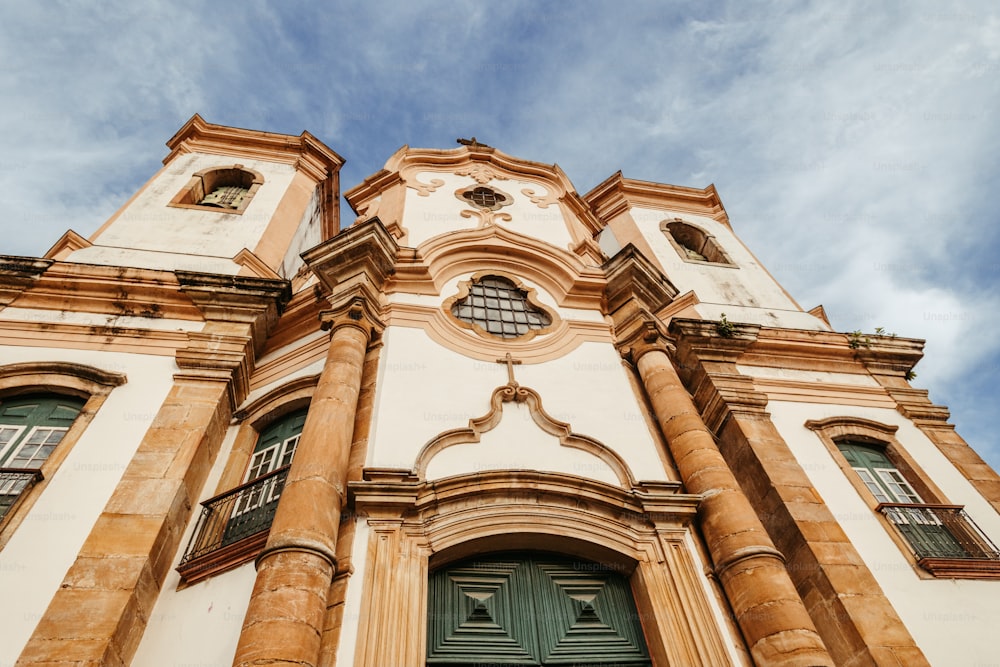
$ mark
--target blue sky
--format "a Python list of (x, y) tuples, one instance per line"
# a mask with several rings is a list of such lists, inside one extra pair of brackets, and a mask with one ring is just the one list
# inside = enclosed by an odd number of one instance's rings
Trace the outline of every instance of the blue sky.
[(87, 237), (159, 167), (167, 140), (195, 111), (210, 122), (294, 134), (308, 129), (348, 160), (341, 177), (345, 190), (377, 170), (400, 145), (452, 148), (457, 137), (475, 137), (516, 156), (560, 165), (583, 194), (620, 168), (627, 177), (698, 187), (716, 184), (736, 231), (804, 309), (823, 303), (836, 330), (885, 330), (928, 341), (915, 383), (951, 409), (960, 433), (997, 468), (1000, 449), (992, 422), (999, 408), (993, 374), (1000, 372), (1000, 214), (1000, 122), (1000, 10), (991, 2), (648, 2), (300, 2), (146, 2), (139, 4), (44, 2), (0, 7), (0, 184), (4, 203), (0, 253), (40, 256), (69, 227)]

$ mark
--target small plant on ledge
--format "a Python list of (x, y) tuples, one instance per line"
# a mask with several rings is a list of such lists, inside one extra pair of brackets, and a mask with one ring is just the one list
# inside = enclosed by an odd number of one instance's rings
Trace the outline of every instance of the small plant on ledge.
[(729, 338), (733, 336), (735, 332), (735, 325), (727, 320), (726, 313), (722, 313), (721, 318), (716, 325), (716, 330), (720, 337)]
[(861, 347), (867, 348), (871, 346), (871, 342), (870, 338), (862, 333), (861, 330), (856, 330), (849, 333), (848, 338), (849, 346), (853, 349), (857, 349)]

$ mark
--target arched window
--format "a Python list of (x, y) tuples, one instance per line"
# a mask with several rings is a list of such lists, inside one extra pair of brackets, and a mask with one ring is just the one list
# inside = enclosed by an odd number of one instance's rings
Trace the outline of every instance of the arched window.
[(487, 664), (499, 667), (510, 665), (624, 665), (647, 666), (651, 664), (629, 583), (621, 573), (596, 563), (544, 554), (495, 554), (467, 560), (438, 570), (429, 575), (427, 665)]
[(661, 224), (661, 229), (681, 256), (688, 260), (724, 264), (732, 266), (732, 262), (714, 238), (696, 226), (684, 222), (678, 219)]
[(237, 164), (232, 166), (212, 168), (197, 172), (183, 189), (171, 201), (171, 206), (217, 209), (229, 213), (242, 213), (264, 181), (262, 174)]
[[(303, 409), (285, 416), (261, 432), (250, 461), (243, 486), (248, 490), (237, 499), (226, 529), (224, 545), (270, 527), (287, 474), (287, 468), (291, 464), (305, 420), (307, 411)], [(283, 469), (286, 474), (280, 474)]]
[(85, 404), (85, 400), (75, 397), (46, 394), (33, 394), (11, 398), (0, 403), (0, 519), (2, 519), (24, 491), (32, 484), (40, 479), (40, 469), (59, 443)]

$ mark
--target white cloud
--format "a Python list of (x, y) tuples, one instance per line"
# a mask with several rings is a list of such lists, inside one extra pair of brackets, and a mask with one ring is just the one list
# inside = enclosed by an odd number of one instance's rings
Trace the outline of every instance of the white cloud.
[[(839, 330), (885, 328), (928, 341), (928, 356), (917, 370), (941, 401), (952, 395), (984, 407), (968, 414), (973, 432), (983, 432), (997, 405), (993, 394), (959, 394), (964, 385), (986, 386), (997, 368), (997, 266), (989, 264), (1000, 238), (997, 210), (1000, 88), (1000, 19), (991, 2), (836, 3), (629, 3), (628, 12), (612, 3), (431, 3), (287, 5), (220, 2), (210, 10), (165, 2), (59, 7), (58, 21), (41, 4), (0, 8), (0, 125), (0, 189), (4, 198), (4, 253), (39, 255), (69, 227), (88, 235), (157, 168), (164, 142), (195, 111), (211, 122), (290, 133), (310, 130), (347, 158), (342, 181), (346, 189), (377, 170), (400, 144), (449, 148), (458, 136), (471, 136), (528, 159), (559, 163), (583, 193), (620, 168), (626, 176), (700, 187), (716, 183), (737, 232), (804, 308), (822, 302)], [(960, 314), (953, 319), (927, 319), (927, 312)]]

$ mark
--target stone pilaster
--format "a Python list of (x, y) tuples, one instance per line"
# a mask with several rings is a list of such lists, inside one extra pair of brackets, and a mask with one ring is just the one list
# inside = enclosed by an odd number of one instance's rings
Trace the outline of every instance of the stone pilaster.
[(757, 325), (738, 325), (725, 336), (721, 336), (715, 323), (691, 320), (674, 320), (669, 331), (676, 336), (678, 363), (686, 369), (687, 385), (705, 420), (718, 435), (718, 447), (730, 470), (739, 471), (739, 484), (776, 546), (787, 557), (787, 570), (837, 665), (927, 665), (926, 660), (876, 580), (824, 502), (814, 491), (809, 479), (766, 412), (767, 396), (755, 390), (752, 379), (739, 373), (736, 362), (754, 344), (760, 329)]
[(759, 664), (812, 666), (833, 664), (797, 591), (786, 570), (783, 556), (777, 551), (702, 420), (665, 351), (651, 346), (633, 359), (687, 491), (704, 496), (699, 514), (701, 527), (718, 576), (754, 658)]
[[(242, 400), (238, 378), (247, 375), (253, 362), (252, 329), (267, 326), (266, 315), (280, 308), (284, 281), (270, 281), (269, 290), (242, 289), (244, 301), (240, 305), (241, 280), (234, 280), (217, 299), (210, 288), (200, 292), (198, 300), (208, 320), (203, 331), (189, 336), (188, 346), (176, 353), (180, 372), (103, 511), (18, 660), (17, 665), (67, 664), (103, 667), (128, 665), (136, 649), (210, 468), (214, 463), (229, 422), (234, 400)], [(227, 321), (213, 320), (224, 300)]]

